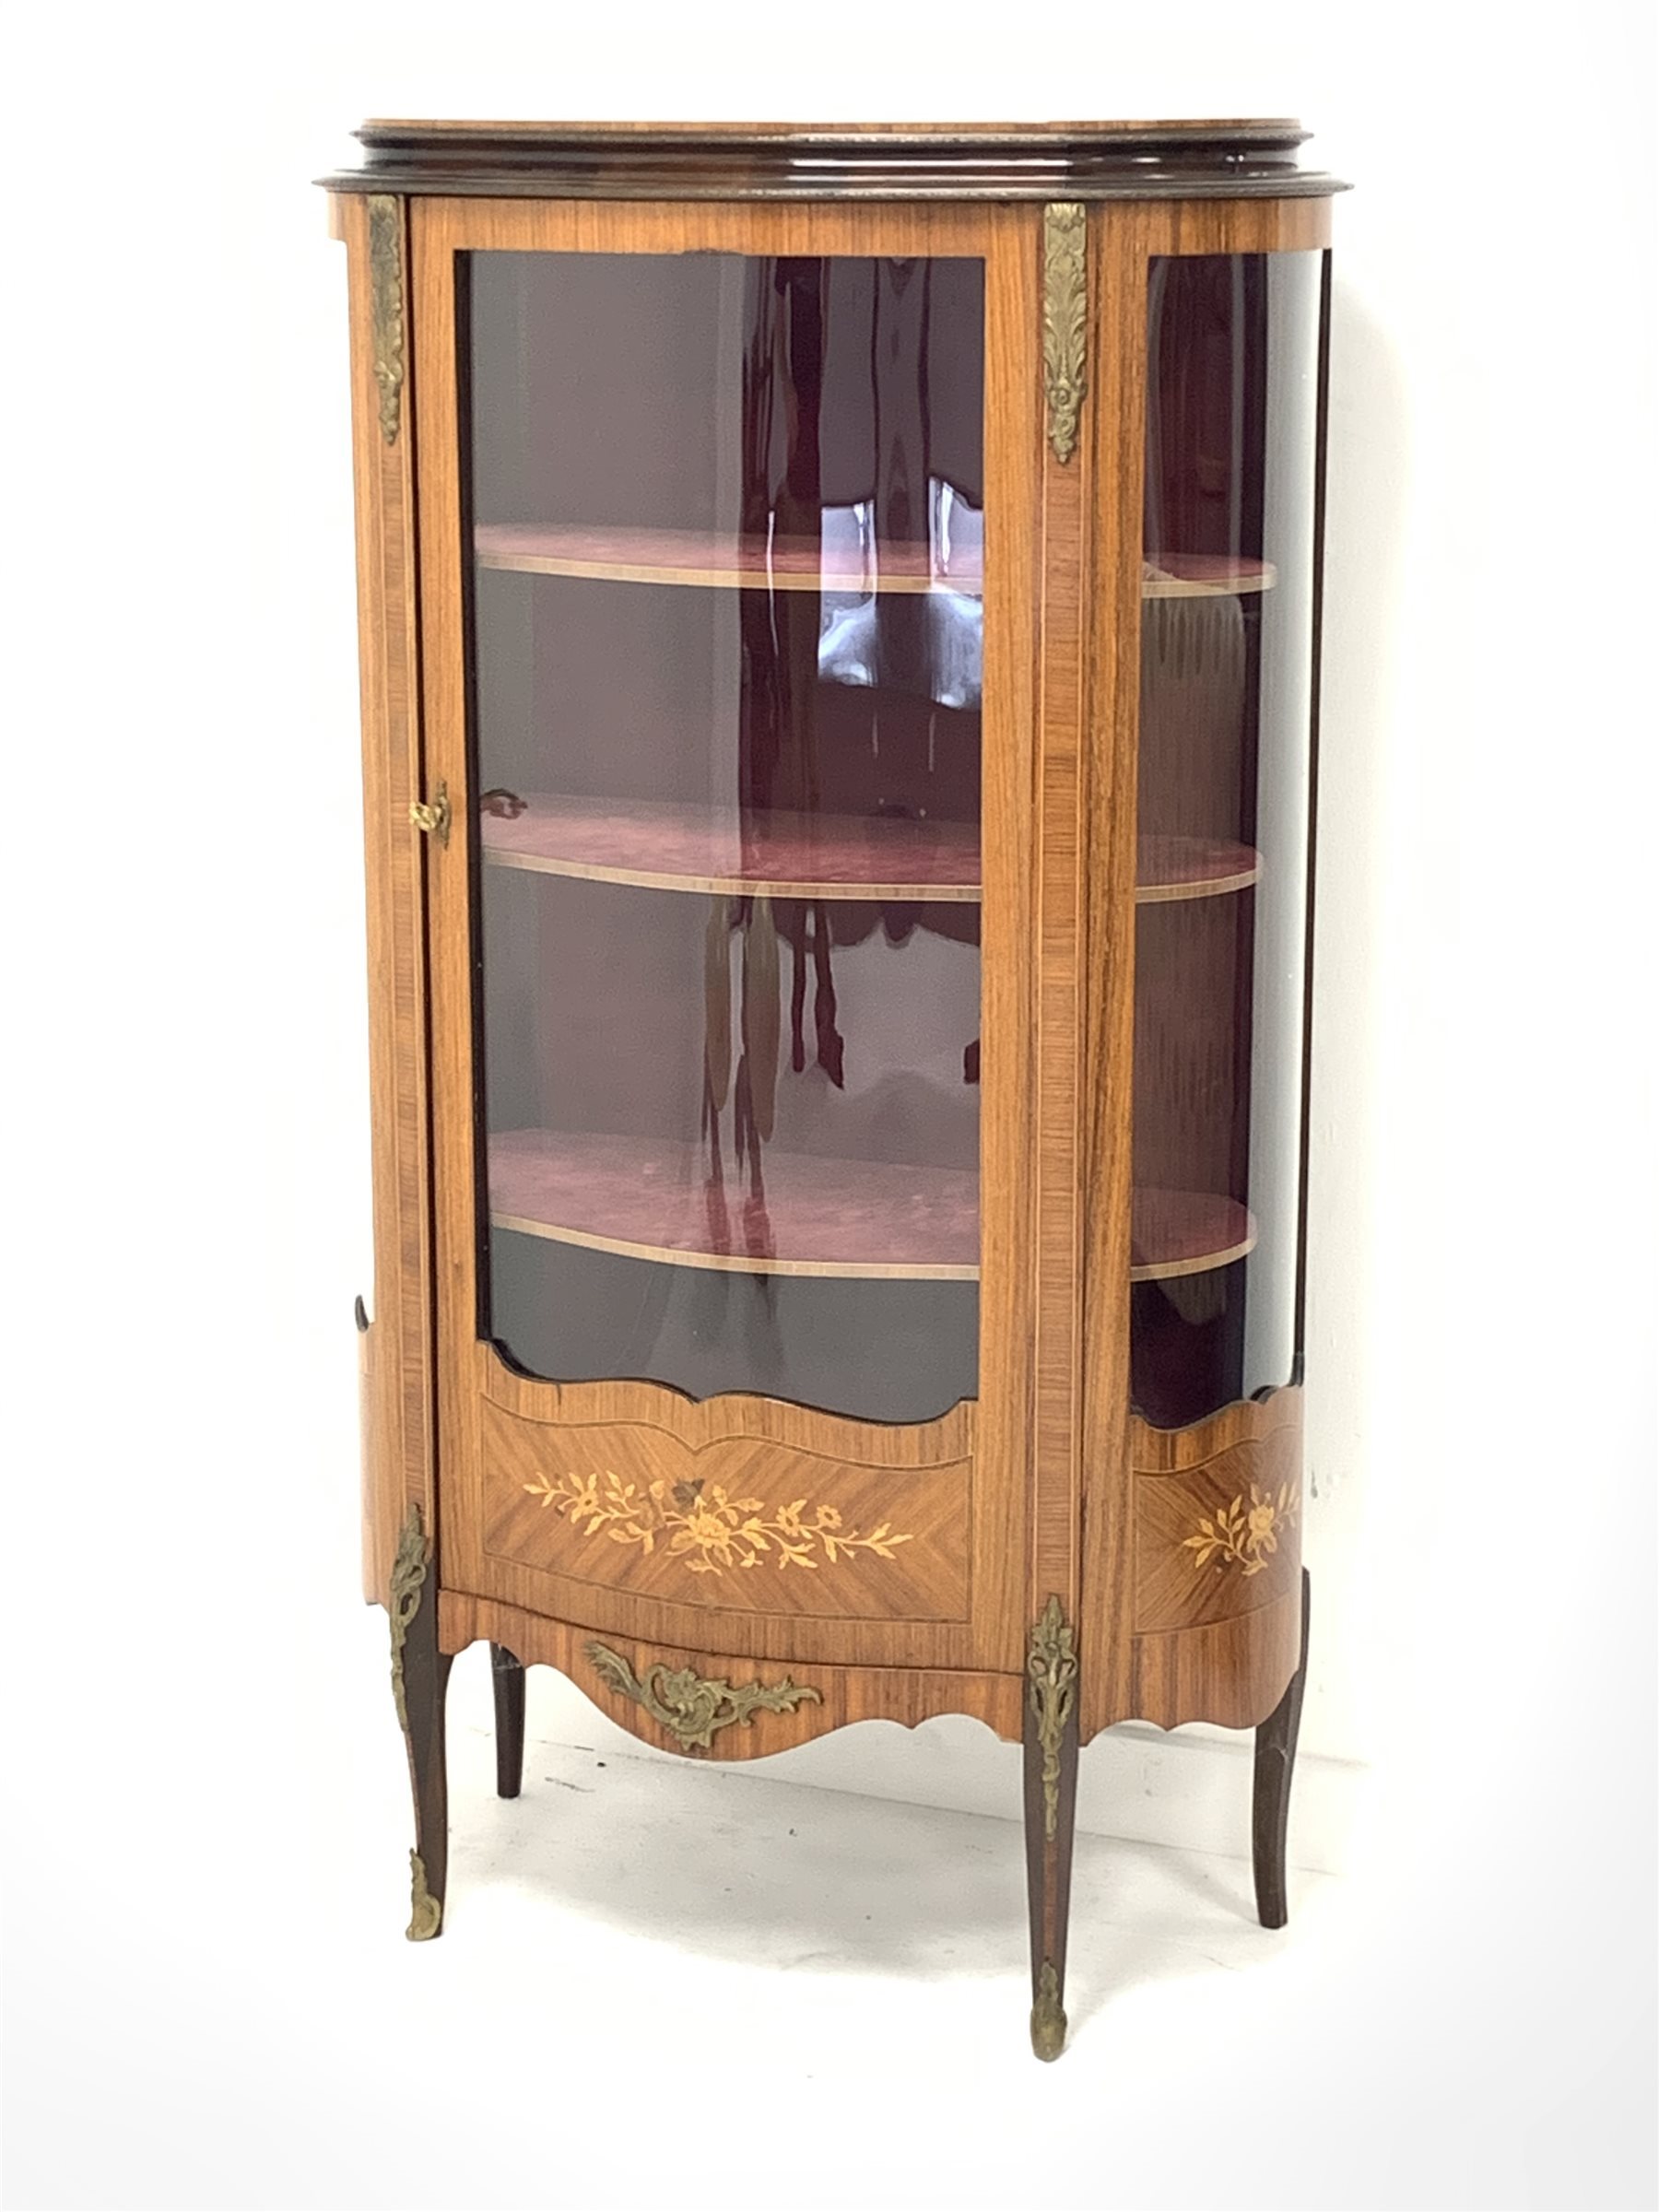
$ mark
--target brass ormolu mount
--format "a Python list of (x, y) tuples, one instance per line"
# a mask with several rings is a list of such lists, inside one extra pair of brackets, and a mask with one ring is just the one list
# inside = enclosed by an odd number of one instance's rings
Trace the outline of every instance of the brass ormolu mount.
[(688, 1750), (711, 1748), (714, 1733), (735, 1724), (748, 1724), (755, 1712), (788, 1712), (803, 1702), (821, 1702), (821, 1692), (809, 1686), (798, 1686), (787, 1677), (772, 1687), (757, 1681), (736, 1687), (723, 1679), (702, 1677), (689, 1668), (673, 1669), (659, 1662), (647, 1666), (641, 1677), (625, 1658), (600, 1641), (592, 1641), (585, 1647), (586, 1655), (610, 1688), (636, 1701)]

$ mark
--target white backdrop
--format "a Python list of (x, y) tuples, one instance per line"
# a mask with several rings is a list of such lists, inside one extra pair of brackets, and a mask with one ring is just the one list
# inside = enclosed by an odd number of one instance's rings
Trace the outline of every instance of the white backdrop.
[[(1241, 2057), (1208, 2183), (1165, 2171), (1151, 2107), (1112, 2107), (1112, 2152), (1074, 2199), (1049, 2176), (972, 2195), (944, 2141), (910, 2202), (1620, 2206), (1645, 2202), (1653, 1811), (1653, 29), (1648, 9), (1607, 0), (1529, 22), (1407, 0), (1385, 11), (1190, 5), (1175, 15), (1056, 0), (1041, 10), (169, 6), (40, 13), (12, 36), (6, 889), (11, 909), (6, 1465), (11, 2202), (29, 2205), (481, 2204), (466, 2182), (483, 2116), (394, 2153), (395, 2075), (359, 2099), (343, 2053), (384, 2042), (376, 1946), (354, 1949), (357, 1875), (405, 1849), (380, 1640), (358, 1599), (353, 1293), (370, 1289), (353, 577), (342, 257), (309, 182), (362, 114), (813, 116), (1300, 113), (1318, 130), (1310, 156), (1359, 188), (1337, 205), (1308, 1378), (1314, 1660), (1305, 1730), (1298, 1856), (1345, 1872), (1364, 1906), (1344, 1936), (1353, 2004), (1302, 2022), (1314, 2058), (1304, 2094), (1268, 2052)], [(1130, 1735), (1086, 1759), (1086, 1819), (1107, 1832), (1241, 1849), (1238, 1762)], [(803, 1779), (986, 1809), (1011, 1808), (1010, 1759), (965, 1723), (914, 1735), (862, 1729), (790, 1759)], [(677, 2129), (628, 2193), (547, 2077), (547, 2159), (501, 2164), (488, 2202), (751, 2202), (675, 2161)], [(533, 1726), (601, 1741), (601, 1724), (570, 1688), (538, 1677)], [(754, 2202), (829, 2204), (838, 2195), (827, 2151)], [(481, 1712), (482, 1671), (456, 1673), (466, 1714)]]

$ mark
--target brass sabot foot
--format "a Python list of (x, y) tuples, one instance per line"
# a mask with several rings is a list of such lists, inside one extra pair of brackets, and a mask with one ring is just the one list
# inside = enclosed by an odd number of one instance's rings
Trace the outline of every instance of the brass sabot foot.
[(1041, 2061), (1051, 2062), (1058, 2058), (1065, 2046), (1067, 2030), (1066, 2017), (1060, 1999), (1058, 1973), (1053, 1964), (1045, 1961), (1041, 1971), (1038, 1994), (1030, 2012), (1030, 2034), (1033, 2052)]
[(411, 1918), (406, 1932), (406, 1939), (416, 1942), (429, 1940), (439, 1936), (441, 1930), (442, 1901), (431, 1895), (428, 1888), (425, 1865), (418, 1852), (411, 1851)]

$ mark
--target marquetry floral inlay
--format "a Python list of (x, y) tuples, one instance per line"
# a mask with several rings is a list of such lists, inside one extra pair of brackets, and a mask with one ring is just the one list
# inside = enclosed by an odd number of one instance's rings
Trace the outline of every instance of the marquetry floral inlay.
[(589, 1537), (601, 1536), (652, 1555), (660, 1543), (692, 1573), (719, 1574), (730, 1569), (750, 1569), (773, 1554), (780, 1569), (839, 1564), (847, 1555), (862, 1551), (890, 1559), (895, 1547), (913, 1539), (883, 1522), (867, 1534), (846, 1530), (837, 1507), (799, 1500), (771, 1512), (761, 1500), (731, 1496), (724, 1486), (700, 1480), (672, 1483), (658, 1478), (642, 1487), (608, 1470), (584, 1476), (564, 1471), (553, 1478), (545, 1474), (522, 1488)]
[(1263, 1492), (1253, 1481), (1250, 1486), (1248, 1504), (1241, 1493), (1212, 1519), (1200, 1518), (1197, 1532), (1183, 1540), (1183, 1547), (1194, 1550), (1194, 1568), (1202, 1568), (1214, 1558), (1218, 1570), (1236, 1564), (1245, 1578), (1260, 1573), (1278, 1548), (1280, 1536), (1296, 1519), (1300, 1503), (1298, 1488), (1287, 1482)]

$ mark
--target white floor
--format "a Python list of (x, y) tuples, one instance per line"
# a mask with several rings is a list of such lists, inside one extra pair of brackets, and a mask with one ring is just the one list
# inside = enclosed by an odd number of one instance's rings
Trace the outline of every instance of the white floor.
[[(1038, 2208), (1641, 2207), (1640, 2089), (1596, 2044), (1595, 2021), (1556, 2018), (1512, 1917), (1490, 1947), (1451, 1837), (1433, 1838), (1458, 1913), (1436, 1925), (1375, 1874), (1297, 1876), (1290, 1931), (1270, 1936), (1254, 1924), (1247, 1860), (1078, 1834), (1072, 1925), (1070, 2050), (1052, 2067), (1030, 2056), (1022, 1845), (1018, 1821), (871, 1798), (778, 1778), (780, 1763), (719, 1768), (641, 1757), (547, 1674), (533, 1674), (525, 1791), (514, 1804), (495, 1798), (484, 1652), (458, 1663), (451, 1700), (453, 1847), (446, 1934), (422, 1947), (404, 1942), (407, 1796), (384, 1683), (383, 1618), (362, 1615), (360, 1665), (275, 1745), (202, 1743), (195, 1816), (181, 1768), (142, 1817), (105, 1782), (48, 1841), (50, 1858), (12, 1898), (7, 2204), (18, 2207), (634, 2208)], [(105, 1750), (143, 1771), (143, 1712)], [(590, 1715), (587, 1747), (547, 1737), (574, 1710)]]

